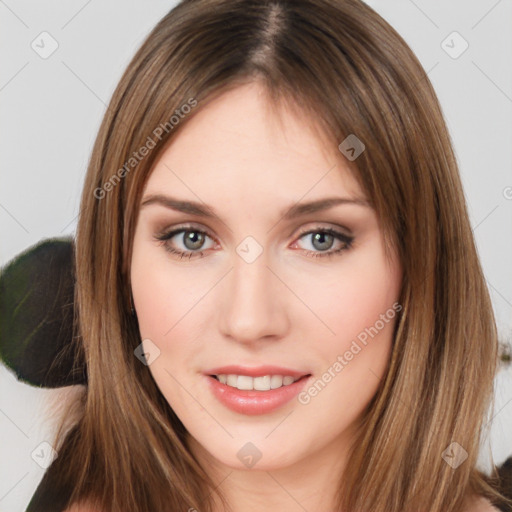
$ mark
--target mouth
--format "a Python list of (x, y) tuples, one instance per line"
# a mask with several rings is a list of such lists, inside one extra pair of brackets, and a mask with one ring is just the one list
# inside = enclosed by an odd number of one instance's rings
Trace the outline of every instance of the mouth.
[(303, 390), (313, 374), (280, 367), (264, 367), (252, 368), (236, 366), (230, 366), (210, 370), (204, 374), (210, 391), (219, 402), (232, 411), (246, 415), (258, 415), (272, 412), (290, 402)]

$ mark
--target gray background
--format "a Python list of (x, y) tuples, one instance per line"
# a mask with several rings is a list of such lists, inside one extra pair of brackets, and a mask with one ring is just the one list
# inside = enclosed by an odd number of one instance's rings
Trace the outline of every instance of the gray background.
[[(175, 2), (169, 1), (74, 0), (45, 2), (0, 0), (0, 50), (1, 54), (0, 95), (2, 113), (0, 125), (1, 183), (0, 193), (1, 265), (41, 239), (74, 234), (83, 179), (95, 136), (111, 95), (126, 65), (146, 35)], [(510, 343), (512, 324), (512, 93), (512, 0), (447, 1), (407, 0), (370, 0), (370, 4), (404, 37), (424, 66), (438, 94), (455, 147), (479, 252), (493, 300), (500, 336)], [(50, 449), (43, 443), (52, 431), (52, 424), (42, 411), (47, 398), (66, 391), (37, 389), (18, 382), (4, 366), (0, 364), (0, 511), (23, 512), (45, 471), (32, 458), (32, 452), (43, 454)], [(512, 453), (512, 367), (507, 367), (496, 378), (496, 398), (489, 436), (481, 451), (481, 466), (488, 468), (490, 453), (498, 464)], [(39, 35), (46, 30), (59, 45), (54, 53), (44, 60), (31, 46), (39, 45), (39, 52), (50, 49), (51, 39)], [(450, 34), (457, 31), (464, 40)], [(469, 46), (460, 56), (466, 40)]]

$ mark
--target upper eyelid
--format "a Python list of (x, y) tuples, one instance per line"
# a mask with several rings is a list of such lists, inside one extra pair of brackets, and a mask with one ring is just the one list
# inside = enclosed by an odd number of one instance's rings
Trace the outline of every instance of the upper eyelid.
[[(173, 233), (171, 238), (182, 232), (187, 231), (195, 231), (204, 233), (217, 243), (219, 243), (216, 236), (213, 235), (208, 228), (190, 223), (191, 224), (178, 225), (175, 227), (165, 228), (156, 234), (157, 237), (165, 237)], [(347, 228), (343, 228), (342, 226), (332, 226), (334, 225), (323, 226), (320, 222), (307, 228), (301, 228), (294, 239), (297, 238), (297, 239), (309, 234), (326, 230), (333, 230), (337, 232), (348, 239), (353, 240), (356, 236), (343, 231), (351, 231)], [(289, 236), (291, 236), (291, 232)]]
[(164, 228), (160, 230), (156, 233), (156, 236), (166, 236), (172, 233), (174, 237), (179, 233), (185, 231), (195, 231), (204, 233), (216, 241), (216, 237), (211, 234), (210, 230), (201, 226), (189, 225), (177, 225), (176, 227)]

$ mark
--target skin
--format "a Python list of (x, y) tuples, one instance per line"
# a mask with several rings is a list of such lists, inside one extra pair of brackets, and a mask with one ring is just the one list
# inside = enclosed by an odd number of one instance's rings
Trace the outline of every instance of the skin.
[[(272, 413), (252, 416), (236, 413), (223, 406), (210, 392), (203, 371), (226, 364), (256, 365), (273, 364), (301, 370), (318, 379), (345, 353), (360, 333), (372, 325), (398, 301), (403, 271), (394, 254), (392, 262), (385, 259), (382, 234), (374, 209), (368, 206), (345, 204), (285, 221), (282, 213), (295, 204), (333, 196), (366, 199), (337, 147), (326, 140), (311, 119), (283, 105), (282, 124), (268, 106), (263, 88), (256, 81), (228, 92), (206, 105), (187, 123), (157, 161), (144, 190), (142, 203), (151, 195), (160, 194), (208, 204), (222, 220), (178, 212), (156, 203), (141, 207), (137, 222), (131, 268), (132, 291), (142, 341), (149, 352), (158, 346), (160, 353), (148, 367), (157, 385), (189, 432), (190, 446), (235, 510), (253, 511), (268, 510), (293, 511), (331, 509), (337, 484), (342, 477), (348, 448), (357, 429), (357, 421), (379, 387), (389, 361), (396, 315), (359, 352), (305, 405), (295, 399)], [(182, 258), (169, 253), (157, 234), (184, 226), (209, 232), (202, 245), (185, 244), (183, 231), (165, 243), (179, 250), (203, 253), (203, 257)], [(346, 246), (335, 238), (314, 245), (314, 235), (303, 232), (330, 228), (354, 236), (352, 247), (329, 257), (312, 257)], [(250, 234), (264, 250), (253, 263), (248, 263), (235, 251), (238, 245)], [(236, 455), (247, 442), (253, 443), (263, 456), (250, 470)]]

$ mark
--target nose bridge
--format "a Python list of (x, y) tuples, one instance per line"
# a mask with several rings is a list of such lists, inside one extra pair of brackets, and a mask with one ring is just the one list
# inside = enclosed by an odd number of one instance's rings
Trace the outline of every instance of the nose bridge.
[(287, 310), (279, 281), (270, 268), (271, 264), (268, 252), (264, 250), (255, 255), (257, 248), (250, 240), (247, 244), (243, 242), (238, 246), (233, 262), (233, 267), (229, 277), (229, 284), (226, 289), (226, 294), (223, 299), (222, 312), (222, 322), (224, 334), (242, 342), (249, 342), (271, 336), (277, 337), (282, 336), (287, 326)]

